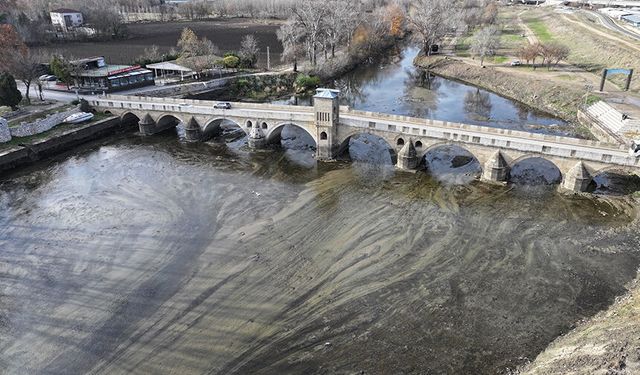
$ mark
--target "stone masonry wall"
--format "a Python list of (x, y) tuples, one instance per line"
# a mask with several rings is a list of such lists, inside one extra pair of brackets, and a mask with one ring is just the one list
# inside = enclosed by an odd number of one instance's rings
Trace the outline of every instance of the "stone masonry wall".
[(11, 136), (16, 137), (25, 137), (45, 132), (62, 123), (66, 117), (79, 111), (75, 108), (70, 110), (54, 114), (48, 115), (46, 118), (30, 123), (23, 122), (16, 126), (9, 128)]

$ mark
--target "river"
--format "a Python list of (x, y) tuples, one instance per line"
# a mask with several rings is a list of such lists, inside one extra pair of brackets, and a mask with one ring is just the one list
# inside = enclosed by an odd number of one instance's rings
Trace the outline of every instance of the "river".
[(637, 217), (637, 200), (628, 196), (561, 194), (550, 188), (453, 181), (441, 177), (466, 175), (469, 164), (434, 156), (428, 162), (434, 174), (395, 172), (387, 146), (369, 137), (353, 138), (349, 152), (351, 161), (316, 163), (305, 139), (285, 130), (283, 148), (249, 151), (243, 139), (190, 144), (180, 141), (181, 130), (144, 138), (131, 134), (113, 136), (0, 178), (0, 366), (5, 374), (122, 374), (126, 373), (235, 374), (487, 374), (504, 373), (534, 358), (550, 342), (582, 320), (609, 306), (635, 276), (639, 263), (640, 224)]
[[(418, 47), (408, 45), (400, 48), (390, 56), (363, 63), (359, 67), (333, 82), (330, 86), (341, 90), (342, 104), (361, 110), (417, 117), (548, 134), (576, 136), (575, 127), (552, 115), (535, 110), (525, 105), (480, 88), (438, 76), (425, 77), (422, 70), (412, 64), (419, 51)], [(273, 103), (310, 105), (309, 99), (292, 98), (277, 100)]]

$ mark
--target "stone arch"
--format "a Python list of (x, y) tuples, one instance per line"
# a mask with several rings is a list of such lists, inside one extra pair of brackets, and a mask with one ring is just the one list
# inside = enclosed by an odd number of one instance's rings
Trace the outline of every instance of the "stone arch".
[[(127, 111), (120, 116), (120, 120), (122, 124), (133, 124), (138, 125), (138, 124), (141, 119), (142, 118), (135, 113), (130, 111)], [(107, 114), (107, 112), (109, 112), (110, 115), (112, 113), (108, 111), (105, 111), (104, 113)]]
[(170, 127), (170, 126), (172, 122), (176, 122), (177, 123), (172, 126), (174, 126), (180, 123), (184, 123), (183, 119), (178, 116), (174, 114), (163, 114), (158, 118), (156, 122), (158, 127), (161, 128), (166, 127)]
[(454, 142), (439, 142), (429, 146), (420, 152), (419, 165), (424, 165), (432, 177), (442, 182), (450, 184), (466, 184), (481, 177), (484, 167), (478, 157), (464, 145)]
[(275, 125), (268, 129), (266, 135), (266, 139), (267, 143), (273, 143), (279, 140), (281, 136), (281, 133), (284, 128), (284, 126), (289, 125), (294, 126), (303, 130), (308, 134), (309, 134), (315, 143), (316, 148), (318, 144), (318, 140), (316, 139), (316, 135), (311, 132), (304, 126), (297, 124), (293, 122), (283, 122)]
[(640, 177), (640, 167), (635, 167), (637, 168), (625, 166), (610, 165), (596, 170), (592, 174), (593, 177), (600, 175), (604, 173), (609, 173), (620, 172), (627, 175), (635, 175)]
[(245, 128), (250, 129), (252, 128), (253, 124), (254, 123), (250, 120), (246, 120), (245, 123)]
[[(557, 164), (541, 155), (537, 154), (526, 154), (517, 158), (510, 163), (510, 168), (508, 178), (509, 182), (521, 184), (544, 185), (554, 185), (562, 183), (564, 176), (563, 172)], [(527, 165), (522, 163), (530, 163), (535, 161), (539, 161), (542, 175), (534, 179), (533, 176), (527, 176)], [(521, 178), (519, 175), (520, 173), (524, 174)]]
[(591, 183), (587, 190), (597, 194), (627, 195), (640, 190), (640, 169), (626, 166), (622, 166), (610, 165), (591, 172)]
[(323, 131), (324, 132), (321, 132), (320, 136), (320, 140), (327, 140), (328, 138), (328, 137), (327, 133)]
[(420, 150), (424, 147), (422, 141), (418, 140), (417, 140), (414, 145), (416, 149), (420, 149)]
[(205, 123), (205, 124), (202, 128), (202, 140), (205, 141), (213, 137), (221, 134), (223, 130), (222, 127), (223, 123), (226, 121), (233, 124), (243, 131), (246, 135), (250, 129), (242, 127), (238, 122), (227, 118), (214, 118)]
[(268, 124), (266, 122), (262, 122), (261, 124), (261, 128), (264, 130), (267, 130), (268, 128)]
[(403, 146), (405, 143), (405, 141), (403, 137), (397, 137), (395, 141), (397, 147), (398, 146)]
[(397, 153), (395, 147), (390, 144), (388, 139), (374, 133), (363, 131), (365, 132), (356, 130), (348, 134), (345, 138), (340, 144), (336, 153), (336, 157), (342, 155), (349, 150), (350, 142), (352, 138), (360, 135), (373, 136), (384, 141), (385, 144), (391, 158), (391, 162), (394, 163), (397, 157)]

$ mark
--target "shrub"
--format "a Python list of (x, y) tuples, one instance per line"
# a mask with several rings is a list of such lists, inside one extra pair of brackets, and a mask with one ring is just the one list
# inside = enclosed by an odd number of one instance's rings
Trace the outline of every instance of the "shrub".
[(236, 68), (239, 66), (240, 60), (237, 56), (236, 56), (230, 55), (232, 56), (227, 56), (223, 58), (224, 67), (227, 68)]
[(314, 89), (320, 86), (321, 82), (320, 78), (316, 76), (310, 76), (302, 74), (301, 74), (297, 76), (296, 81), (296, 86), (299, 88), (303, 88), (308, 90), (310, 89)]

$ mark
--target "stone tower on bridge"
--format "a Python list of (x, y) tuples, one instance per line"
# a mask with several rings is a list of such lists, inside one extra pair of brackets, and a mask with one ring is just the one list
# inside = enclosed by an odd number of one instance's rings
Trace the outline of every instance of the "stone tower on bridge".
[(332, 159), (337, 147), (337, 127), (339, 123), (339, 90), (327, 89), (317, 89), (317, 93), (313, 98), (314, 102), (315, 118), (317, 129), (317, 160), (328, 160)]

